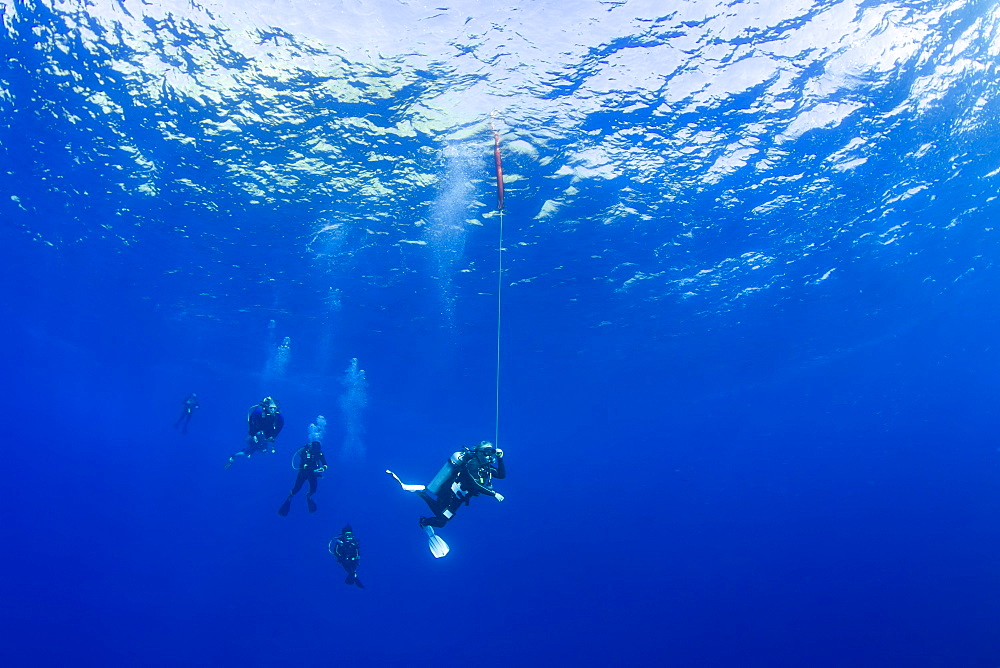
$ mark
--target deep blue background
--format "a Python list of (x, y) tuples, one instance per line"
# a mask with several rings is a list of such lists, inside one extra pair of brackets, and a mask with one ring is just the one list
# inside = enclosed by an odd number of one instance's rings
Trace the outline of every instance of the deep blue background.
[[(288, 420), (280, 455), (243, 461), (224, 473), (220, 464), (242, 439), (244, 408), (256, 399), (264, 331), (246, 332), (243, 348), (226, 349), (215, 332), (163, 327), (144, 304), (93, 281), (79, 286), (86, 267), (45, 262), (54, 251), (14, 237), (6, 284), (27, 286), (8, 292), (4, 337), (8, 447), (3, 540), (5, 652), (19, 664), (276, 665), (418, 661), (484, 633), (489, 665), (668, 661), (683, 665), (989, 665), (996, 645), (997, 446), (993, 433), (996, 354), (989, 325), (993, 294), (985, 278), (966, 283), (935, 305), (908, 309), (898, 330), (840, 349), (856, 332), (833, 323), (825, 332), (826, 357), (775, 364), (773, 348), (795, 345), (794, 329), (767, 319), (625, 355), (611, 337), (578, 354), (571, 322), (559, 326), (509, 300), (507, 305), (502, 423), (510, 470), (503, 506), (479, 499), (446, 531), (454, 549), (446, 560), (430, 559), (415, 523), (421, 503), (397, 491), (381, 471), (389, 465), (411, 478), (431, 475), (453, 444), (490, 436), (488, 356), (446, 361), (421, 357), (433, 336), (416, 333), (402, 345), (374, 338), (334, 357), (369, 359), (368, 459), (338, 466), (322, 481), (317, 515), (307, 516), (299, 501), (286, 520), (273, 513), (293, 475), (285, 462), (317, 412), (326, 412), (336, 435), (336, 368), (325, 378), (294, 358), (280, 392)], [(345, 588), (324, 544), (348, 520), (363, 539), (365, 592)], [(203, 402), (186, 438), (170, 429), (179, 401), (194, 388)], [(466, 343), (489, 351), (488, 335)]]
[[(216, 191), (200, 199), (167, 187), (153, 200), (107, 185), (122, 178), (103, 163), (72, 158), (113, 151), (114, 133), (100, 124), (60, 125), (43, 107), (73, 104), (65, 88), (35, 74), (33, 38), (23, 29), (6, 43), (7, 120), (3, 133), (0, 371), (6, 452), (0, 496), (0, 659), (12, 665), (176, 666), (379, 665), (461, 662), (478, 665), (881, 666), (986, 666), (998, 664), (1000, 460), (994, 425), (998, 380), (994, 207), (969, 204), (990, 194), (992, 134), (984, 130), (964, 158), (968, 175), (949, 175), (928, 201), (868, 213), (883, 224), (923, 224), (923, 231), (886, 250), (841, 236), (817, 249), (812, 276), (837, 267), (819, 286), (796, 280), (722, 307), (656, 295), (654, 287), (615, 293), (620, 261), (658, 249), (681, 219), (702, 225), (706, 257), (737, 257), (753, 220), (723, 215), (711, 189), (653, 221), (646, 231), (599, 225), (567, 232), (532, 221), (546, 197), (523, 183), (509, 189), (505, 227), (510, 259), (503, 302), (500, 445), (506, 450), (510, 478), (496, 484), (507, 500), (476, 499), (442, 532), (453, 548), (446, 559), (432, 560), (416, 521), (424, 508), (383, 473), (389, 467), (413, 483), (430, 478), (452, 450), (494, 436), (496, 216), (470, 231), (446, 289), (425, 247), (374, 247), (352, 266), (306, 249), (318, 204), (288, 203), (255, 208), (228, 190), (210, 155), (170, 146), (154, 151), (165, 182), (200, 162)], [(321, 482), (314, 516), (297, 497), (288, 518), (274, 513), (295, 478), (288, 461), (318, 413), (330, 420), (325, 445), (333, 469)], [(277, 454), (221, 465), (243, 443), (246, 409), (266, 393), (280, 398), (287, 421)], [(364, 459), (341, 460), (343, 372), (354, 357), (368, 373)], [(856, 174), (839, 175), (842, 191), (912, 178), (900, 158), (913, 146), (901, 137)], [(364, 591), (347, 587), (325, 544), (349, 521), (362, 541)], [(816, 202), (790, 184), (785, 194), (828, 214), (833, 228), (861, 214), (873, 201)], [(573, 213), (581, 220), (615, 202), (614, 184), (586, 193)], [(468, 166), (485, 202), (493, 197), (487, 142)], [(194, 390), (202, 403), (185, 436), (171, 428), (183, 399)], [(275, 344), (288, 335), (292, 357), (283, 375), (265, 370)], [(128, 99), (101, 62), (79, 55), (81, 73), (105, 72), (109, 93)], [(797, 217), (777, 214), (764, 225), (796, 234)], [(136, 107), (131, 137), (146, 136), (150, 111)], [(509, 158), (528, 184), (547, 175)], [(399, 262), (408, 272), (396, 282), (365, 279), (388, 274)], [(947, 145), (936, 116), (921, 131)], [(198, 112), (176, 103), (171, 112), (191, 121)], [(939, 229), (955, 218), (965, 222), (946, 234)]]

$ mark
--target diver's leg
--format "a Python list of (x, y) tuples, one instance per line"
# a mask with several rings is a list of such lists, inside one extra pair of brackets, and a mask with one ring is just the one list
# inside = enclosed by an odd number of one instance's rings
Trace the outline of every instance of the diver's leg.
[(294, 486), (289, 495), (289, 497), (296, 495), (301, 489), (307, 478), (307, 474), (303, 471), (299, 471)]
[(228, 461), (223, 468), (227, 469), (231, 467), (234, 462), (236, 457), (241, 456), (249, 456), (244, 451), (240, 451), (235, 453), (230, 457)]
[(354, 585), (356, 582), (356, 565), (345, 561), (342, 565), (346, 573), (345, 584), (350, 585)]
[(352, 561), (352, 566), (349, 572), (354, 585), (358, 587), (363, 589), (364, 585), (360, 581), (357, 575), (358, 564), (356, 560)]
[(428, 504), (434, 512), (435, 517), (431, 518), (421, 518), (420, 525), (422, 528), (426, 526), (441, 528), (454, 517), (456, 511), (462, 505), (463, 501), (453, 494), (446, 494), (443, 492), (433, 505), (428, 500)]
[(444, 515), (449, 518), (453, 516), (462, 505), (467, 502), (468, 496), (464, 500), (454, 495), (452, 495), (442, 513)]
[(279, 506), (278, 514), (286, 517), (290, 509), (290, 505), (293, 498), (301, 489), (305, 479), (304, 473), (303, 471), (299, 471), (292, 489), (280, 507)]
[(449, 520), (440, 516), (429, 517), (431, 518), (420, 517), (420, 524), (421, 528), (428, 526), (439, 528), (443, 528)]
[(416, 492), (426, 503), (430, 509), (435, 515), (439, 515), (446, 505), (434, 497), (427, 491), (422, 490)]
[(247, 441), (247, 446), (245, 449), (246, 456), (249, 457), (254, 454), (265, 449), (265, 446), (262, 446), (263, 436), (262, 432), (258, 432), (255, 434), (248, 436)]
[(306, 495), (308, 510), (310, 513), (316, 511), (316, 504), (312, 499), (313, 494), (316, 492), (317, 486), (317, 475), (313, 472), (308, 472), (309, 490)]
[(444, 526), (450, 519), (454, 511), (449, 511), (449, 507), (453, 504), (453, 496), (443, 494), (437, 498), (432, 497), (428, 492), (420, 491), (418, 493), (424, 500), (435, 515), (430, 518), (420, 517), (420, 527), (430, 526), (440, 528)]

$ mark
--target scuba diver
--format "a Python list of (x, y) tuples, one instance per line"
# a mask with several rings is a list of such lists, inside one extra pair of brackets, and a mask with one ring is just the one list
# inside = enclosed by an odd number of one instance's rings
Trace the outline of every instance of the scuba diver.
[(492, 480), (506, 477), (503, 451), (484, 440), (480, 445), (473, 448), (466, 447), (460, 452), (455, 452), (428, 485), (413, 485), (404, 483), (390, 470), (385, 471), (394, 477), (404, 490), (418, 493), (434, 513), (434, 517), (420, 517), (420, 526), (428, 534), (428, 545), (434, 557), (444, 557), (450, 549), (444, 541), (434, 533), (434, 528), (442, 528), (451, 520), (460, 506), (469, 504), (472, 497), (480, 495), (489, 495), (503, 502), (504, 496), (492, 488)]
[(177, 428), (181, 428), (183, 434), (187, 434), (187, 428), (194, 410), (199, 408), (196, 393), (191, 393), (184, 401), (182, 407), (182, 412), (180, 416), (174, 424), (175, 429)]
[(275, 452), (274, 440), (283, 428), (284, 420), (277, 403), (271, 396), (267, 396), (249, 410), (248, 415), (248, 430), (247, 447), (231, 456), (224, 468), (227, 469), (233, 464), (235, 457), (240, 456), (250, 457), (253, 453), (270, 451)]
[(345, 584), (350, 585), (355, 585), (360, 588), (365, 588), (356, 575), (360, 557), (359, 544), (357, 539), (354, 535), (350, 525), (346, 525), (342, 530), (341, 535), (331, 540), (328, 545), (328, 550), (344, 568), (347, 573)]
[[(293, 496), (300, 491), (304, 483), (308, 480), (309, 484), (309, 490), (306, 495), (309, 514), (315, 512), (317, 508), (316, 504), (311, 497), (316, 492), (318, 479), (327, 469), (327, 464), (319, 441), (314, 441), (302, 447), (293, 455), (293, 468), (298, 471), (294, 486), (289, 494), (278, 510), (278, 515), (287, 516)], [(296, 454), (299, 458), (299, 466), (294, 466), (294, 460)]]

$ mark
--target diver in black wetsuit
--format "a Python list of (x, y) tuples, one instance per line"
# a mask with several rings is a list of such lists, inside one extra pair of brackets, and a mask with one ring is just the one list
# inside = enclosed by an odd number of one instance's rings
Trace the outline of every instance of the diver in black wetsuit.
[(416, 491), (435, 514), (432, 518), (420, 517), (421, 528), (428, 526), (440, 528), (450, 521), (461, 504), (468, 505), (472, 497), (480, 495), (491, 496), (502, 502), (505, 497), (492, 488), (492, 479), (505, 479), (506, 473), (502, 450), (494, 447), (487, 441), (474, 448), (466, 448), (452, 456), (452, 462), (458, 461), (452, 474), (438, 489), (435, 496), (425, 489)]
[(258, 404), (252, 407), (248, 414), (248, 430), (247, 447), (231, 456), (224, 468), (228, 469), (233, 464), (235, 457), (240, 456), (250, 457), (253, 453), (270, 451), (275, 453), (274, 440), (283, 428), (284, 420), (276, 401), (268, 395)]
[(191, 393), (184, 401), (182, 408), (182, 412), (180, 416), (174, 424), (175, 429), (177, 428), (181, 428), (183, 434), (187, 434), (187, 428), (194, 410), (199, 408), (196, 393)]
[(311, 496), (316, 492), (318, 479), (327, 469), (327, 464), (319, 441), (313, 441), (297, 451), (299, 458), (298, 474), (293, 488), (279, 509), (278, 514), (282, 516), (287, 516), (293, 496), (299, 492), (307, 480), (309, 484), (309, 490), (306, 495), (308, 510), (309, 514), (315, 512), (317, 507)]
[(342, 565), (347, 574), (344, 584), (355, 585), (360, 588), (365, 588), (356, 575), (360, 557), (359, 544), (357, 539), (354, 535), (351, 526), (347, 525), (343, 529), (341, 535), (331, 540), (328, 546), (328, 551), (335, 556), (338, 563)]
[(473, 448), (466, 447), (460, 452), (455, 452), (430, 482), (426, 485), (404, 483), (392, 470), (386, 470), (400, 485), (403, 490), (419, 494), (434, 513), (433, 517), (420, 517), (420, 526), (428, 536), (428, 547), (435, 558), (445, 557), (451, 551), (446, 542), (434, 532), (434, 528), (444, 527), (452, 518), (461, 505), (468, 504), (473, 496), (488, 495), (502, 502), (505, 497), (493, 489), (491, 480), (506, 478), (506, 472), (503, 451), (484, 440), (480, 445)]

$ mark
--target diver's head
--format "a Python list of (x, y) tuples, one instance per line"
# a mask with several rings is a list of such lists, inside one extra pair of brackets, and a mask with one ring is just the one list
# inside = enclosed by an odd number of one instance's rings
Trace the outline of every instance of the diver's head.
[(352, 529), (351, 525), (348, 524), (343, 527), (342, 532), (343, 533), (347, 534), (352, 533)]
[(310, 442), (307, 447), (311, 450), (319, 450), (321, 447), (321, 443), (318, 441), (313, 440), (315, 441)]
[(260, 404), (265, 414), (275, 413), (278, 412), (278, 408), (277, 403), (270, 395), (261, 400)]
[(481, 465), (491, 465), (495, 463), (496, 459), (496, 450), (490, 443), (483, 441), (482, 443), (471, 450), (471, 457)]

